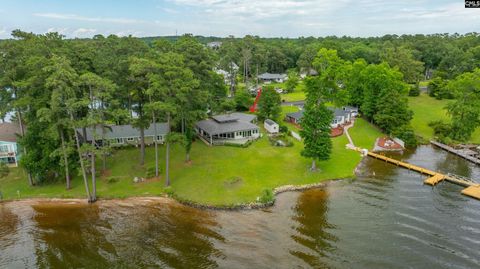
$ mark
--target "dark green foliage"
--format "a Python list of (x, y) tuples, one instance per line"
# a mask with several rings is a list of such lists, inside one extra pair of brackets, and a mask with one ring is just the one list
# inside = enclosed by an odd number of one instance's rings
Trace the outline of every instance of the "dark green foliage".
[(235, 102), (235, 107), (237, 111), (247, 111), (249, 108), (253, 103), (253, 101), (249, 93), (248, 94), (245, 90), (244, 90), (237, 91), (234, 98)]
[(429, 122), (428, 126), (432, 128), (434, 131), (435, 136), (439, 137), (440, 138), (448, 137), (450, 135), (452, 126), (450, 126), (452, 125), (441, 120), (439, 120), (435, 121)]
[(480, 126), (480, 69), (475, 69), (474, 72), (468, 73), (464, 73), (448, 83), (447, 88), (455, 95), (455, 101), (448, 104), (447, 107), (448, 112), (452, 119), (452, 128), (449, 137), (455, 140), (462, 141), (467, 141), (478, 126)]
[(280, 125), (279, 128), (279, 132), (282, 133), (288, 133), (289, 131), (288, 127), (285, 125)]
[(258, 105), (258, 114), (259, 120), (263, 120), (268, 119), (277, 120), (281, 112), (281, 99), (280, 95), (276, 92), (272, 86), (265, 86), (262, 90), (261, 96)]
[(446, 81), (440, 77), (436, 77), (429, 82), (428, 87), (428, 91), (430, 96), (440, 100), (443, 99), (452, 99), (453, 97), (453, 92), (452, 92), (446, 87), (447, 85), (447, 81)]
[[(323, 92), (325, 91), (324, 87), (319, 78), (308, 78), (305, 80), (307, 93), (307, 98), (301, 123), (302, 130), (300, 131), (304, 144), (304, 148), (301, 154), (306, 157), (316, 160), (329, 160), (332, 149), (332, 142), (330, 136), (330, 125), (333, 118), (333, 114), (325, 105), (323, 101), (325, 97), (324, 97)], [(312, 165), (312, 170), (316, 169), (314, 162)]]
[(418, 96), (420, 95), (420, 91), (419, 84), (414, 84), (416, 85), (411, 85), (408, 95), (414, 97)]
[(399, 138), (404, 141), (406, 147), (416, 147), (418, 142), (415, 134), (414, 131), (410, 126), (406, 126), (404, 125), (394, 130), (393, 133), (394, 136)]
[(379, 97), (377, 108), (374, 118), (375, 123), (388, 134), (392, 134), (395, 129), (408, 125), (413, 116), (413, 112), (408, 109), (408, 101), (405, 96), (403, 96), (396, 91), (384, 90)]

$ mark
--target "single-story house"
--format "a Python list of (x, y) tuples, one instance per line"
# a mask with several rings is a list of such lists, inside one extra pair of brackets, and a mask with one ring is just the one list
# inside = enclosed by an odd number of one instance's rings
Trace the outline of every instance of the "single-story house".
[[(331, 123), (331, 128), (336, 128), (349, 122), (358, 114), (358, 109), (356, 110), (351, 110), (347, 107), (339, 108), (335, 108), (329, 107), (328, 109), (332, 111), (334, 117)], [(288, 122), (296, 124), (300, 124), (301, 120), (303, 116), (303, 110), (300, 111), (286, 114), (286, 116), (285, 120)]]
[(300, 111), (289, 113), (286, 114), (285, 122), (286, 121), (295, 124), (300, 124), (301, 120), (301, 119), (303, 116), (303, 110), (300, 110)]
[[(140, 145), (140, 131), (131, 125), (109, 125), (105, 127), (105, 141), (111, 145)], [(145, 142), (147, 145), (152, 144), (156, 141), (158, 143), (163, 143), (168, 132), (168, 127), (167, 123), (156, 123), (156, 133), (157, 135), (155, 139), (155, 125), (151, 124), (148, 128), (144, 130)], [(101, 126), (95, 128), (86, 128), (86, 137), (84, 137), (82, 128), (77, 128), (77, 132), (79, 135), (83, 143), (91, 143), (94, 138), (97, 145), (101, 145), (102, 134), (102, 130)]]
[(5, 123), (0, 123), (0, 162), (1, 162), (17, 166), (21, 155), (17, 142), (17, 138), (20, 134), (20, 129), (18, 124), (7, 122), (3, 122)]
[(268, 119), (267, 118), (264, 122), (264, 127), (267, 131), (268, 132), (272, 134), (275, 134), (279, 132), (279, 124), (272, 120)]
[(228, 143), (232, 143), (243, 144), (251, 140), (257, 139), (260, 135), (260, 128), (255, 124), (256, 120), (256, 116), (251, 114), (241, 113), (230, 113), (232, 114), (227, 114), (212, 116), (211, 118), (200, 121), (196, 123), (195, 128), (197, 134), (202, 140), (208, 144), (213, 145)]
[(269, 83), (274, 82), (282, 83), (287, 79), (287, 75), (285, 74), (278, 74), (264, 73), (260, 75), (259, 74), (258, 79), (265, 83)]

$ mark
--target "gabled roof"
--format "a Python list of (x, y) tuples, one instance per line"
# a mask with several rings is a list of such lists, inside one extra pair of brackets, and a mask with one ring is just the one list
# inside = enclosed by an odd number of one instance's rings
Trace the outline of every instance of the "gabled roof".
[[(342, 109), (338, 108), (328, 107), (329, 110), (332, 111), (333, 115), (335, 118), (340, 117), (347, 117), (350, 112), (351, 111), (346, 111)], [(296, 119), (297, 121), (301, 119), (303, 116), (303, 110), (301, 111), (295, 112), (286, 114), (287, 117), (290, 117)]]
[(288, 76), (285, 74), (274, 74), (268, 73), (264, 73), (260, 75), (257, 77), (260, 79), (270, 80), (271, 79), (284, 79)]
[(17, 123), (3, 122), (5, 123), (0, 123), (0, 141), (9, 142), (16, 142), (17, 140), (18, 135), (20, 135), (20, 129)]
[[(112, 125), (110, 126), (106, 126), (105, 131), (105, 139), (110, 139), (132, 137), (140, 137), (140, 131), (131, 125)], [(167, 123), (156, 123), (157, 135), (166, 135), (168, 132), (168, 127)], [(155, 131), (154, 124), (151, 124), (149, 128), (145, 129), (145, 136), (155, 136)], [(102, 128), (99, 126), (95, 128), (95, 136), (97, 140), (101, 138), (102, 134)], [(93, 134), (93, 128), (86, 128), (87, 137), (86, 141), (91, 141)], [(82, 128), (77, 128), (77, 132), (81, 135), (83, 135)]]

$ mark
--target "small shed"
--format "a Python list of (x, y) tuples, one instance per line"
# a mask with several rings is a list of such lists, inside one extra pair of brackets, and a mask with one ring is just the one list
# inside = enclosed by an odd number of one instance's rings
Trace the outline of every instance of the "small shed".
[(279, 124), (278, 124), (272, 120), (268, 119), (267, 118), (264, 122), (264, 127), (267, 131), (268, 133), (275, 134), (279, 132)]

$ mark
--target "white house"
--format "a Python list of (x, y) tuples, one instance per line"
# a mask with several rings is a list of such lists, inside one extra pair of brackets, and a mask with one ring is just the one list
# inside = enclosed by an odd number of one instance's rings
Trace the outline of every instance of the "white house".
[(279, 124), (278, 124), (272, 120), (268, 119), (267, 118), (264, 122), (264, 127), (267, 131), (268, 132), (272, 134), (275, 134), (279, 132)]
[(210, 145), (220, 145), (226, 143), (244, 144), (251, 140), (254, 140), (260, 137), (260, 128), (254, 123), (256, 120), (256, 116), (254, 115), (242, 113), (230, 113), (232, 114), (217, 115), (205, 120), (200, 121), (196, 123), (195, 128), (197, 135), (205, 142)]
[[(331, 125), (332, 128), (336, 128), (342, 125), (349, 123), (356, 114), (346, 107), (340, 108), (342, 109), (338, 108), (329, 107), (328, 109), (333, 112), (333, 119), (330, 125)], [(296, 124), (300, 124), (301, 120), (303, 116), (303, 111), (297, 111), (299, 112), (295, 112), (286, 114), (286, 116), (285, 120), (292, 123)], [(358, 109), (357, 112), (355, 113), (358, 113)]]
[(260, 75), (259, 74), (258, 79), (265, 83), (269, 83), (273, 82), (282, 83), (288, 78), (286, 74), (278, 74), (264, 73)]
[(20, 133), (18, 124), (6, 122), (3, 123), (0, 123), (0, 162), (6, 163), (8, 164), (17, 166), (21, 154), (20, 153), (19, 147), (17, 144), (17, 137)]

